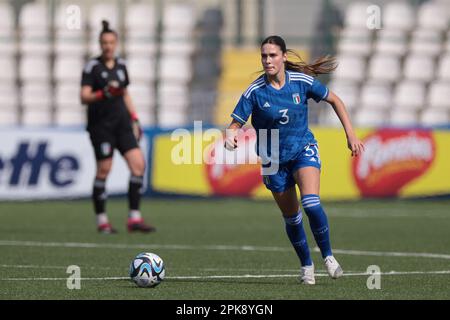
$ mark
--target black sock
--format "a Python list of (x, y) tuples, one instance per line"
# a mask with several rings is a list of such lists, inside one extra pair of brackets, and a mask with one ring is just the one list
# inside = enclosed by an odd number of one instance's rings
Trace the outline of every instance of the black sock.
[(130, 178), (128, 195), (129, 205), (129, 209), (132, 210), (139, 210), (140, 201), (141, 195), (141, 189), (143, 185), (143, 177), (141, 176), (136, 176), (132, 175)]
[(93, 191), (92, 195), (92, 199), (94, 204), (95, 212), (96, 214), (105, 213), (105, 206), (107, 195), (105, 190), (106, 182), (104, 179), (96, 178), (94, 181)]

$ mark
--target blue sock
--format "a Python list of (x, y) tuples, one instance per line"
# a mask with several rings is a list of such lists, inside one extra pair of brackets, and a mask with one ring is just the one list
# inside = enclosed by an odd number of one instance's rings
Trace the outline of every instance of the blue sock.
[(304, 228), (303, 229), (302, 214), (300, 210), (295, 216), (289, 217), (284, 217), (286, 229), (287, 234), (300, 260), (302, 266), (308, 266), (312, 265), (312, 262)]
[(319, 195), (310, 194), (302, 197), (301, 201), (305, 212), (307, 214), (310, 224), (311, 229), (317, 244), (320, 249), (323, 258), (332, 255), (332, 253), (329, 235), (329, 228), (328, 224), (327, 217), (321, 205)]

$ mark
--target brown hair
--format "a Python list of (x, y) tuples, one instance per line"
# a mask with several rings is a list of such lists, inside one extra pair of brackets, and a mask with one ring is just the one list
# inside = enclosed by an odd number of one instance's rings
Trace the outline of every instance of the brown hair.
[(270, 36), (263, 40), (261, 44), (261, 47), (266, 44), (274, 44), (280, 47), (282, 52), (294, 57), (297, 61), (293, 61), (288, 59), (285, 63), (285, 69), (303, 73), (313, 76), (321, 74), (327, 74), (333, 72), (337, 67), (337, 63), (335, 58), (329, 55), (323, 56), (315, 60), (313, 63), (309, 64), (303, 61), (299, 54), (292, 50), (286, 48), (286, 44), (283, 38), (279, 36), (273, 35), (275, 36)]

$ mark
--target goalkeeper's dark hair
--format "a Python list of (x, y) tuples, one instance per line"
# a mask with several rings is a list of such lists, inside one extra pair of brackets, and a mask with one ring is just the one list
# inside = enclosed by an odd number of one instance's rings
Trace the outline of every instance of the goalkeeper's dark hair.
[(281, 51), (288, 54), (288, 56), (294, 57), (297, 61), (293, 61), (288, 59), (285, 63), (285, 69), (303, 73), (307, 74), (311, 76), (315, 76), (321, 74), (327, 74), (333, 72), (337, 67), (337, 63), (335, 58), (328, 55), (320, 57), (310, 64), (304, 62), (300, 55), (293, 50), (287, 48), (284, 39), (279, 36), (275, 35), (274, 36), (270, 36), (263, 40), (261, 44), (261, 47), (266, 44), (274, 44), (280, 47)]
[(101, 40), (102, 36), (109, 33), (114, 34), (117, 39), (118, 35), (116, 31), (110, 28), (109, 22), (106, 20), (102, 20), (102, 29), (99, 36), (99, 40)]

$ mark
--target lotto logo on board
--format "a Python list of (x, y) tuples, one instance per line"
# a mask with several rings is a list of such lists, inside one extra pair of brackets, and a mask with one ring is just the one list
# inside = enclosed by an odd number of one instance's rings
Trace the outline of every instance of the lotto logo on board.
[(366, 151), (359, 157), (354, 158), (352, 162), (352, 170), (353, 176), (362, 196), (369, 197), (392, 197), (397, 196), (404, 187), (427, 172), (435, 159), (436, 151), (436, 145), (431, 131), (421, 130), (384, 129), (375, 132), (366, 137), (364, 140)]

